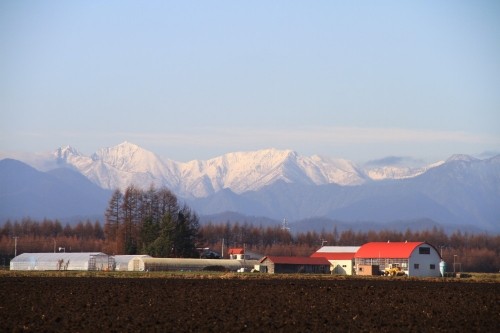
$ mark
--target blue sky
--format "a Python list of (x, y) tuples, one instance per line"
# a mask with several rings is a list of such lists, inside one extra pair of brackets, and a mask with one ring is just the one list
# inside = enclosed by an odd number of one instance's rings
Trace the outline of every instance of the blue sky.
[(409, 156), (430, 161), (446, 158), (453, 153), (479, 154), (486, 151), (500, 152), (500, 1), (486, 1), (90, 1), (1, 1), (0, 9), (0, 152), (16, 151), (33, 152), (47, 151), (69, 144), (86, 154), (125, 141), (133, 142), (164, 157), (180, 161), (211, 158), (227, 152), (253, 150), (265, 148), (292, 149), (303, 155), (317, 154), (351, 159), (360, 162), (390, 156)]

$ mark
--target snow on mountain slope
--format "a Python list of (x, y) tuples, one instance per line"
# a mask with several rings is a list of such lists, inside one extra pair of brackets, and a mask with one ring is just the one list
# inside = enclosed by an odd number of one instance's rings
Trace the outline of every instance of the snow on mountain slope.
[[(250, 190), (254, 190), (280, 179), (291, 181), (286, 174), (287, 172), (283, 166), (287, 159), (293, 159), (295, 153), (289, 150), (281, 151), (273, 149), (267, 149), (254, 152), (239, 152), (226, 154), (206, 161), (197, 161), (197, 160), (182, 164), (178, 167), (181, 171), (181, 179), (188, 183), (195, 179), (194, 184), (198, 183), (201, 178), (208, 177), (213, 191), (218, 191), (224, 188), (229, 188), (235, 192), (239, 193)], [(193, 186), (188, 185), (187, 190)], [(299, 181), (299, 179), (293, 179)]]
[(365, 182), (366, 178), (364, 174), (353, 162), (343, 159), (334, 159), (315, 155), (310, 158), (302, 159), (302, 165), (307, 174), (313, 181), (316, 185), (334, 183), (340, 185), (359, 185)]
[(237, 193), (242, 193), (246, 191), (254, 191), (280, 180), (289, 183), (294, 183), (316, 185), (331, 183), (337, 183), (343, 185), (353, 185), (361, 183), (363, 179), (352, 164), (346, 161), (337, 162), (316, 157), (311, 158), (299, 156), (296, 152), (289, 150), (265, 149), (260, 151), (230, 153), (205, 161), (192, 161), (187, 163), (179, 164), (180, 177), (185, 185), (183, 191), (199, 197), (228, 188)]
[[(94, 183), (106, 189), (123, 189), (131, 185), (146, 188), (152, 185), (156, 187), (166, 186), (179, 195), (186, 198), (206, 197), (227, 188), (238, 194), (248, 191), (256, 191), (279, 181), (307, 185), (335, 184), (345, 186), (360, 185), (372, 180), (397, 179), (413, 178), (445, 162), (439, 162), (433, 165), (418, 167), (409, 167), (401, 165), (379, 165), (363, 170), (349, 160), (335, 159), (316, 155), (309, 157), (301, 156), (291, 150), (266, 149), (255, 151), (230, 153), (207, 160), (195, 160), (184, 163), (161, 158), (153, 153), (129, 142), (124, 142), (116, 146), (100, 149), (90, 156), (85, 156), (71, 146), (62, 147), (53, 152), (43, 165), (56, 167), (67, 166), (79, 171)], [(463, 160), (468, 158), (458, 155), (451, 159)]]
[(60, 148), (56, 150), (55, 155), (58, 160), (60, 165), (64, 163), (78, 170), (93, 182), (102, 187), (108, 189), (123, 189), (128, 186), (133, 185), (145, 188), (154, 185), (158, 187), (165, 185), (166, 182), (171, 183), (175, 179), (166, 165), (160, 158), (153, 153), (143, 149), (136, 145), (125, 142), (114, 147), (101, 149), (89, 157), (81, 155), (76, 149), (69, 147)]
[(195, 160), (185, 163), (162, 159), (153, 153), (127, 142), (125, 142), (113, 147), (101, 149), (91, 156), (85, 156), (70, 146), (57, 149), (54, 155), (59, 165), (65, 164), (78, 170), (93, 182), (106, 189), (123, 188), (133, 185), (143, 188), (153, 185), (157, 187), (166, 186), (183, 197), (204, 197), (215, 193), (223, 189), (230, 189), (236, 193), (258, 190), (279, 180), (289, 183), (317, 185), (332, 183), (343, 185), (357, 185), (365, 182), (365, 177), (352, 162), (325, 158), (317, 156), (304, 157), (291, 150), (264, 149), (258, 151), (229, 153), (206, 161)]
[(374, 180), (397, 179), (402, 179), (413, 178), (423, 174), (432, 168), (437, 167), (445, 163), (444, 161), (440, 161), (426, 166), (420, 167), (392, 166), (386, 166), (375, 168), (365, 170), (365, 172), (370, 179)]

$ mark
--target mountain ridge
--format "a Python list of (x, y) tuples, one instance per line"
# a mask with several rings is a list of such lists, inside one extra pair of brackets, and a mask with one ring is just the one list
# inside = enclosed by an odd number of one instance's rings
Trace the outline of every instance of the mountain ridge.
[[(427, 219), (444, 226), (457, 225), (466, 225), (483, 230), (500, 230), (500, 155), (484, 159), (480, 159), (465, 155), (454, 155), (446, 160), (419, 168), (414, 166), (373, 164), (375, 169), (387, 168), (387, 177), (370, 177), (369, 172), (349, 161), (318, 156), (304, 157), (291, 150), (266, 149), (257, 151), (230, 153), (204, 161), (198, 160), (183, 163), (164, 159), (136, 145), (126, 142), (117, 146), (101, 149), (87, 157), (71, 146), (59, 148), (44, 160), (37, 156), (44, 166), (52, 166), (46, 174), (40, 174), (32, 180), (38, 182), (53, 174), (60, 175), (59, 183), (65, 177), (84, 188), (123, 189), (131, 185), (147, 188), (151, 186), (168, 188), (201, 215), (216, 216), (222, 212), (231, 212), (248, 216), (260, 216), (279, 221), (286, 217), (290, 222), (318, 218), (322, 218), (349, 223), (369, 222), (374, 223)], [(22, 171), (18, 175), (2, 172), (0, 182), (7, 182), (24, 177)], [(16, 186), (11, 186), (10, 197), (15, 198)], [(33, 192), (32, 196), (43, 203), (42, 198)], [(25, 181), (18, 179), (19, 184), (27, 186)], [(402, 172), (394, 173), (394, 166)], [(83, 182), (83, 175), (89, 182)], [(54, 200), (63, 200), (56, 196)]]
[[(346, 159), (325, 157), (318, 155), (302, 156), (291, 150), (280, 150), (271, 148), (254, 151), (229, 153), (206, 160), (194, 160), (187, 162), (178, 162), (161, 157), (132, 143), (124, 142), (116, 146), (100, 149), (87, 157), (71, 146), (60, 147), (49, 158), (57, 160), (57, 166), (67, 166), (76, 169), (96, 184), (107, 189), (123, 189), (132, 184), (143, 188), (152, 185), (157, 187), (166, 186), (182, 196), (195, 198), (209, 196), (227, 187), (239, 194), (247, 191), (258, 190), (279, 180), (283, 180), (287, 182), (320, 185), (333, 183), (344, 186), (360, 185), (374, 180), (411, 178), (421, 174), (443, 162), (420, 168), (411, 168), (396, 166), (379, 167), (367, 170)], [(52, 165), (47, 161), (44, 165)]]
[(41, 172), (22, 162), (11, 159), (2, 159), (0, 163), (0, 219), (31, 217), (36, 218), (67, 218), (79, 215), (84, 216), (103, 216), (110, 191), (103, 189), (92, 183), (88, 179), (78, 172), (67, 168), (61, 169), (54, 169), (49, 172)]

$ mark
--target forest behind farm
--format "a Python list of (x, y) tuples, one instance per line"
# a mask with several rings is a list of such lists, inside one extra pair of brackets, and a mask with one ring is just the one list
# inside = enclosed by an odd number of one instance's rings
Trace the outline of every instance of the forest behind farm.
[[(197, 249), (209, 248), (220, 253), (224, 243), (224, 256), (227, 257), (227, 247), (244, 247), (246, 250), (266, 255), (309, 256), (323, 245), (336, 246), (359, 246), (367, 242), (378, 241), (425, 241), (435, 246), (448, 264), (448, 270), (452, 271), (454, 262), (457, 271), (472, 272), (498, 272), (500, 268), (500, 236), (484, 233), (476, 234), (457, 231), (448, 235), (441, 229), (435, 228), (423, 231), (409, 231), (401, 232), (388, 230), (376, 231), (356, 231), (348, 230), (337, 232), (335, 228), (331, 231), (292, 233), (279, 225), (272, 227), (255, 226), (245, 222), (227, 222), (225, 223), (208, 223), (198, 227), (194, 241)], [(104, 252), (110, 254), (125, 254), (125, 251), (117, 251), (117, 243), (106, 236), (103, 226), (97, 221), (82, 221), (73, 226), (69, 224), (63, 225), (60, 221), (47, 219), (40, 221), (26, 218), (19, 221), (7, 221), (0, 229), (0, 266), (8, 266), (9, 260), (13, 258), (15, 253), (20, 254), (24, 252), (56, 252), (60, 251), (73, 252)], [(180, 256), (171, 252), (170, 257)]]

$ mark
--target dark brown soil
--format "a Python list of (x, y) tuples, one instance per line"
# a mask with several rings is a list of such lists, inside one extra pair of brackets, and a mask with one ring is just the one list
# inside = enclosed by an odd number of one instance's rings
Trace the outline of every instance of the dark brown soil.
[(171, 279), (40, 277), (1, 277), (0, 282), (0, 332), (32, 331), (37, 332), (190, 332), (408, 332), (500, 332), (500, 284), (490, 283), (435, 282), (402, 280), (256, 279)]

